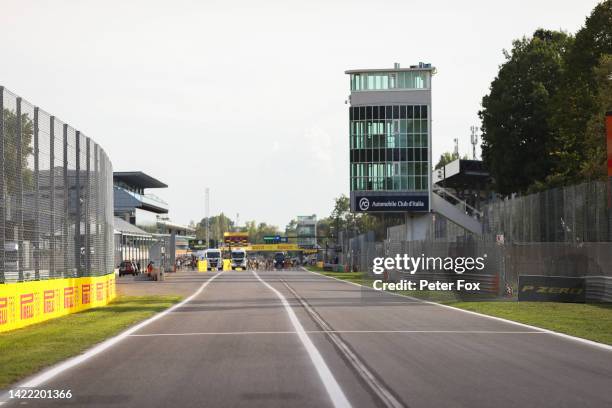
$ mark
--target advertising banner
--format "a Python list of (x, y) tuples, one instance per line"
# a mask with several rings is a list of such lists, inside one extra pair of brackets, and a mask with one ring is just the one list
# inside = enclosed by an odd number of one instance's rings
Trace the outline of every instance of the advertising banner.
[(355, 195), (355, 211), (360, 212), (425, 212), (429, 211), (429, 197), (426, 195), (397, 195), (391, 196), (379, 195)]
[(95, 307), (104, 306), (116, 296), (115, 285), (115, 275), (112, 273), (104, 276), (57, 279), (15, 283), (0, 284), (0, 332), (8, 331), (44, 321), (53, 318)]
[(585, 303), (585, 278), (581, 277), (567, 277), (551, 276), (529, 275), (519, 275), (518, 301), (545, 301), (554, 302)]

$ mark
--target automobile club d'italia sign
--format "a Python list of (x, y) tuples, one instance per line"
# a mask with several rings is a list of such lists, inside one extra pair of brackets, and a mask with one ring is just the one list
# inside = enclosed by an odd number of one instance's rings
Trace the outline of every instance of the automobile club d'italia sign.
[(355, 210), (361, 212), (402, 212), (409, 211), (424, 212), (429, 211), (429, 201), (427, 195), (404, 195), (400, 196), (356, 196), (355, 199), (356, 206)]

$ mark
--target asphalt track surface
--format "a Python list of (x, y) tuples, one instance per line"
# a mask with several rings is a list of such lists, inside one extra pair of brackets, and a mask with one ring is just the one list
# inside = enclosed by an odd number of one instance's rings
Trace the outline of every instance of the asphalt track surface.
[(257, 271), (258, 276), (251, 271), (191, 274), (194, 292), (207, 280), (217, 276), (193, 299), (132, 334), (103, 352), (57, 375), (37, 388), (72, 390), (71, 400), (29, 400), (13, 401), (5, 406), (152, 407), (329, 407), (339, 406), (370, 407), (398, 406), (415, 407), (612, 407), (612, 352), (540, 331), (363, 288), (302, 270), (285, 271)]

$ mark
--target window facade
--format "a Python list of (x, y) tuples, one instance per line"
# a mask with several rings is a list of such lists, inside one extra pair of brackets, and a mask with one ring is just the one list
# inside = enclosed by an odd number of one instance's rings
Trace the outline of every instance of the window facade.
[(350, 79), (351, 91), (385, 90), (394, 89), (429, 89), (430, 85), (430, 71), (395, 71), (393, 72), (384, 72), (362, 73), (351, 74)]
[(358, 106), (349, 108), (350, 124), (350, 175), (351, 191), (428, 191), (429, 174), (428, 163), (429, 158), (428, 133), (428, 105), (387, 105), (385, 106)]

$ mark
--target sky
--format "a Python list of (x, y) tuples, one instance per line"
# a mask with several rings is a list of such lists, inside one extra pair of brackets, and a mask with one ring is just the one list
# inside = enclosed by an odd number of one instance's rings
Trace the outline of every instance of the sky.
[(445, 151), (453, 151), (453, 139), (458, 137), (460, 154), (471, 154), (470, 126), (479, 124), (480, 103), (504, 58), (501, 50), (511, 48), (513, 39), (531, 34), (539, 27), (577, 32), (598, 1), (594, 0), (436, 1), (389, 0), (233, 1), (168, 1), (0, 0), (0, 84), (88, 135), (105, 149), (116, 171), (143, 171), (170, 185), (167, 189), (150, 190), (169, 203), (171, 220), (185, 224), (204, 217), (204, 191), (210, 187), (210, 214), (224, 213), (234, 219), (263, 221), (283, 228), (296, 215), (329, 216), (336, 196), (349, 193), (348, 80), (345, 69), (391, 68), (396, 61), (404, 67), (422, 62), (432, 63), (438, 70), (432, 81), (432, 133), (434, 162)]

